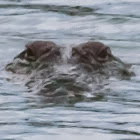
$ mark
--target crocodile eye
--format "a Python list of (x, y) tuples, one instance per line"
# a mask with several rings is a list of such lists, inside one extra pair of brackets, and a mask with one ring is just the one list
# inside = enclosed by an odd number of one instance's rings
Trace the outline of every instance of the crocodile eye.
[(27, 56), (34, 56), (32, 51), (29, 49), (27, 49)]
[(100, 52), (99, 57), (101, 58), (105, 58), (107, 56), (107, 52), (108, 51), (104, 50)]

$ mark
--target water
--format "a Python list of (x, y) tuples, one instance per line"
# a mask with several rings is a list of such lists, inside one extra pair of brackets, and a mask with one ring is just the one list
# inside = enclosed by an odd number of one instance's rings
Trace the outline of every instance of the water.
[[(140, 0), (103, 0), (90, 0), (86, 1), (80, 0), (59, 0), (44, 0), (40, 1), (34, 0), (0, 0), (0, 69), (1, 73), (0, 78), (0, 139), (12, 140), (13, 139), (43, 139), (50, 138), (65, 139), (66, 135), (68, 139), (76, 138), (79, 139), (83, 139), (87, 138), (92, 139), (140, 139), (140, 73), (139, 75), (140, 67), (140, 17)], [(123, 60), (124, 62), (133, 64), (132, 69), (135, 73), (135, 76), (130, 79), (122, 79), (111, 77), (102, 92), (98, 92), (92, 97), (92, 101), (81, 101), (70, 104), (48, 104), (43, 97), (33, 92), (30, 92), (24, 82), (17, 77), (13, 79), (13, 75), (5, 71), (5, 65), (11, 61), (17, 54), (23, 50), (26, 43), (36, 40), (49, 40), (67, 47), (68, 52), (70, 50), (70, 46), (91, 40), (101, 41), (109, 46), (114, 54)], [(64, 71), (68, 70), (60, 67), (60, 71)]]

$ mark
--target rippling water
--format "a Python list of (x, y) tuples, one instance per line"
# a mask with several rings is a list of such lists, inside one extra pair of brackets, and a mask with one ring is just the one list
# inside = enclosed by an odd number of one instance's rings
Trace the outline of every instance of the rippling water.
[[(89, 0), (85, 1), (81, 0), (52, 0), (43, 0), (39, 1), (35, 0), (0, 0), (0, 72), (1, 70), (0, 80), (0, 139), (12, 140), (13, 139), (43, 139), (50, 138), (64, 139), (67, 134), (69, 138), (85, 139), (87, 135), (91, 139), (140, 139), (140, 60), (140, 7), (139, 9), (140, 1), (138, 0), (93, 0)], [(105, 91), (96, 93), (91, 101), (82, 101), (70, 104), (65, 104), (65, 103), (57, 105), (45, 102), (44, 97), (42, 97), (29, 91), (22, 81), (17, 76), (14, 80), (12, 74), (5, 71), (5, 65), (11, 61), (17, 54), (23, 50), (26, 43), (34, 40), (50, 40), (67, 47), (69, 51), (71, 45), (93, 40), (101, 41), (109, 46), (115, 55), (119, 56), (124, 62), (133, 64), (131, 69), (135, 72), (135, 76), (128, 80), (123, 80), (111, 77), (109, 80), (109, 84), (105, 86)]]

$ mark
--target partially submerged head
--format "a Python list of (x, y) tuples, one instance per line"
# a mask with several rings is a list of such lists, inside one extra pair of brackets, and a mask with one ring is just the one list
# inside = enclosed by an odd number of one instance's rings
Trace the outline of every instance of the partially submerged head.
[[(121, 66), (128, 67), (129, 65), (124, 63), (118, 58), (113, 55), (109, 47), (100, 42), (88, 42), (76, 46), (72, 48), (72, 54), (68, 62), (69, 63), (81, 63), (92, 68), (98, 68), (104, 66), (109, 66), (104, 64), (111, 64), (110, 66), (114, 65), (113, 64), (113, 63), (106, 63), (113, 60), (118, 62), (123, 65)], [(62, 55), (62, 53), (65, 53), (62, 50), (63, 48), (59, 46), (52, 42), (48, 41), (34, 41), (36, 42), (29, 43), (25, 46), (26, 48), (25, 50), (18, 55), (15, 59), (18, 58), (21, 60), (26, 60), (28, 61), (30, 65), (31, 63), (30, 62), (35, 62), (31, 64), (36, 64), (38, 65), (46, 63), (49, 64), (57, 64), (55, 63), (64, 64), (61, 62), (64, 62)], [(20, 64), (21, 65), (20, 63), (16, 63), (16, 64)], [(13, 62), (13, 63), (14, 64), (16, 61)], [(40, 63), (41, 62), (43, 62), (44, 63)], [(96, 67), (93, 67), (94, 66)]]

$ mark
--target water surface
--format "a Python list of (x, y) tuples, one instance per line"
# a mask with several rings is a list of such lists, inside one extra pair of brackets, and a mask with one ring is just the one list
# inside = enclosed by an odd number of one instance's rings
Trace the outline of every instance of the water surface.
[[(72, 139), (72, 138), (83, 139), (87, 136), (91, 139), (140, 139), (140, 73), (139, 75), (140, 67), (140, 15), (139, 0), (103, 0), (90, 0), (86, 1), (80, 0), (60, 0), (58, 3), (58, 0), (45, 0), (40, 1), (34, 0), (0, 0), (0, 69), (1, 73), (0, 78), (0, 138), (9, 140), (14, 139), (43, 139), (50, 138), (65, 139), (64, 135)], [(53, 41), (68, 48), (72, 45), (88, 41), (100, 41), (110, 46), (112, 52), (124, 61), (124, 62), (133, 64), (132, 69), (136, 75), (130, 79), (123, 80), (112, 77), (109, 80), (109, 84), (105, 86), (103, 92), (99, 92), (94, 95), (92, 101), (82, 101), (70, 104), (64, 103), (58, 105), (49, 103), (49, 104), (40, 96), (29, 91), (22, 81), (17, 78), (13, 79), (13, 75), (5, 71), (5, 65), (11, 61), (17, 54), (23, 50), (26, 43), (35, 40), (48, 40)]]

